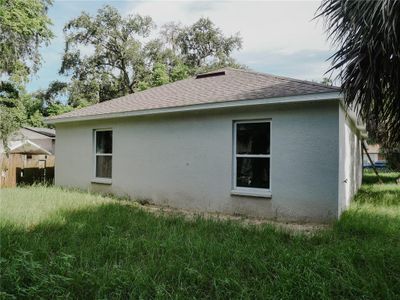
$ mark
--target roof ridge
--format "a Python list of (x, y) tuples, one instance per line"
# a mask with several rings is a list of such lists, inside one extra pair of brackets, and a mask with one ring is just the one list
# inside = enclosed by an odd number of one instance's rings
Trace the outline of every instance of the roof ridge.
[(320, 83), (314, 82), (307, 80), (303, 80), (289, 77), (276, 75), (274, 74), (256, 71), (255, 71), (251, 69), (238, 69), (230, 67), (226, 67), (222, 69), (228, 69), (233, 71), (237, 71), (252, 74), (254, 74), (266, 77), (272, 77), (278, 79), (282, 79), (310, 85), (314, 86), (318, 86), (327, 88), (331, 88), (335, 90), (341, 89), (339, 88), (341, 87), (334, 86), (330, 86)]

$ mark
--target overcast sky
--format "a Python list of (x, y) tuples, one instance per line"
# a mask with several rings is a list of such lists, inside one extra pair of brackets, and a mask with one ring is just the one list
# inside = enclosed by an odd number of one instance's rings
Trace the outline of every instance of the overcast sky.
[(63, 27), (66, 22), (79, 15), (82, 10), (93, 14), (104, 5), (109, 4), (117, 8), (123, 15), (138, 14), (151, 16), (159, 27), (164, 23), (172, 21), (190, 24), (202, 17), (209, 17), (227, 35), (239, 32), (243, 39), (243, 48), (233, 54), (239, 63), (246, 65), (253, 70), (285, 76), (318, 81), (325, 77), (324, 73), (330, 68), (327, 60), (332, 53), (324, 32), (322, 21), (312, 20), (321, 1), (164, 1), (56, 1), (49, 11), (49, 15), (53, 21), (53, 30), (56, 36), (50, 46), (42, 49), (43, 61), (41, 69), (34, 77), (28, 87), (29, 91), (47, 87), (50, 82), (56, 79), (67, 80), (58, 75), (64, 44)]

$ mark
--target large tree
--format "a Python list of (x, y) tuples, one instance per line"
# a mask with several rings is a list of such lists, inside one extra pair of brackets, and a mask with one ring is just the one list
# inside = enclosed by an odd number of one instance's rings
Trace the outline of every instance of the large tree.
[(383, 143), (386, 147), (393, 148), (400, 146), (400, 1), (396, 0), (362, 1), (340, 0), (324, 0), (319, 9), (319, 15), (325, 19), (329, 37), (338, 48), (337, 52), (332, 56), (333, 62), (333, 70), (338, 70), (346, 103), (350, 106), (358, 108), (362, 118), (367, 121), (370, 129), (370, 134)]
[(67, 23), (64, 28), (66, 39), (65, 51), (60, 72), (62, 74), (72, 74), (73, 96), (72, 102), (77, 101), (85, 101), (96, 102), (100, 100), (105, 100), (129, 93), (134, 92), (137, 84), (143, 77), (141, 70), (145, 68), (143, 56), (141, 39), (148, 37), (154, 25), (150, 17), (144, 17), (137, 15), (123, 18), (117, 10), (109, 5), (99, 10), (96, 16), (91, 16), (84, 12), (78, 17)]
[(47, 15), (48, 6), (52, 4), (50, 0), (0, 0), (0, 137), (6, 149), (7, 147), (7, 140), (10, 134), (21, 126), (22, 123), (27, 122), (37, 126), (40, 122), (40, 115), (38, 111), (38, 101), (29, 96), (24, 89), (24, 85), (27, 81), (30, 75), (36, 72), (40, 64), (41, 60), (39, 49), (42, 45), (47, 45), (53, 36), (50, 29), (51, 21)]
[(233, 51), (241, 49), (242, 45), (242, 39), (238, 33), (231, 36), (225, 36), (219, 28), (208, 18), (200, 18), (197, 22), (188, 26), (182, 26), (181, 24), (172, 22), (164, 25), (161, 32), (163, 40), (177, 56), (181, 58), (185, 65), (194, 70), (212, 68), (224, 66), (231, 66), (240, 67), (231, 56)]
[(42, 45), (49, 43), (53, 35), (50, 29), (51, 21), (47, 14), (47, 10), (52, 1), (48, 0), (0, 0), (0, 75), (19, 76), (17, 79), (26, 79), (29, 74), (37, 71), (41, 61), (39, 50)]
[[(202, 19), (190, 26), (185, 26), (170, 24), (162, 30), (160, 35), (156, 37), (155, 25), (150, 17), (137, 15), (129, 15), (123, 18), (116, 9), (110, 6), (105, 6), (92, 16), (84, 12), (78, 17), (67, 23), (64, 28), (66, 39), (65, 51), (60, 73), (72, 76), (69, 88), (69, 103), (74, 106), (83, 105), (106, 100), (188, 77), (193, 74), (201, 68), (220, 66), (235, 63), (230, 55), (232, 51), (241, 47), (241, 38), (237, 35), (225, 37), (217, 27), (208, 19)], [(164, 40), (172, 35), (176, 35), (177, 39)], [(148, 38), (152, 32), (152, 39)]]

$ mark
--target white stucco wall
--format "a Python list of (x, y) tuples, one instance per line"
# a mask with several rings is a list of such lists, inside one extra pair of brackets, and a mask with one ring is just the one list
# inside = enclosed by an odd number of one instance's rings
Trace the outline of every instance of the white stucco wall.
[[(326, 101), (298, 104), (285, 104), (198, 112), (105, 120), (57, 124), (56, 163), (56, 185), (111, 192), (136, 198), (147, 199), (158, 204), (202, 211), (213, 211), (274, 218), (304, 220), (325, 220), (337, 217), (338, 213), (339, 101)], [(233, 120), (271, 119), (271, 199), (236, 196), (231, 195), (232, 182)], [(93, 176), (93, 129), (113, 128), (113, 156), (112, 185), (104, 185), (91, 183)]]
[(339, 107), (339, 135), (340, 137), (339, 150), (339, 205), (338, 216), (349, 207), (352, 199), (361, 185), (362, 181), (362, 155), (361, 138), (357, 129), (353, 121), (349, 117), (341, 104)]

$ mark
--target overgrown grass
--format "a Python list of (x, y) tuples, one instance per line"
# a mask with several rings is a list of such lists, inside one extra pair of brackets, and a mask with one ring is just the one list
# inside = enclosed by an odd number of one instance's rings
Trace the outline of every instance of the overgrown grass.
[(1, 219), (1, 298), (79, 298), (83, 299), (104, 298), (177, 298), (290, 298), (303, 299), (340, 298), (399, 299), (400, 292), (400, 186), (389, 183), (385, 185), (365, 184), (351, 207), (333, 227), (311, 236), (292, 234), (278, 230), (270, 225), (254, 226), (243, 226), (232, 221), (218, 221), (199, 219), (188, 221), (178, 216), (155, 216), (136, 207), (108, 198), (55, 188), (35, 187), (1, 191), (0, 215)]
[(67, 190), (57, 187), (51, 187), (40, 185), (32, 187), (27, 187), (12, 189), (0, 189), (0, 225), (10, 224), (14, 226), (18, 226), (27, 227), (35, 225), (45, 220), (61, 224), (64, 220), (65, 211), (71, 212), (71, 210), (78, 210), (92, 206), (98, 206), (99, 204), (112, 202), (115, 200), (97, 195), (90, 194), (77, 190)]

